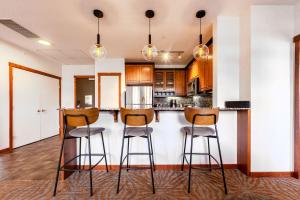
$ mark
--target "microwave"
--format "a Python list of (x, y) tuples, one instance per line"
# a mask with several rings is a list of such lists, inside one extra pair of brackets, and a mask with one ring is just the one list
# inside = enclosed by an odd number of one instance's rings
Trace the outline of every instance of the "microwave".
[(198, 94), (199, 92), (198, 87), (199, 89), (199, 78), (196, 78), (194, 79), (189, 82), (188, 81), (187, 88), (187, 96), (193, 96)]

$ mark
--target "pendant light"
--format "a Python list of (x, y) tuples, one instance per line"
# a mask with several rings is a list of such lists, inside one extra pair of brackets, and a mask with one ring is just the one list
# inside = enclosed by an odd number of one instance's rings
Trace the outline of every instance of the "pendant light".
[(148, 43), (142, 50), (142, 54), (145, 60), (150, 61), (152, 61), (158, 54), (157, 48), (152, 44), (151, 37), (151, 32), (149, 31), (151, 31), (150, 27), (151, 29), (150, 19), (154, 17), (154, 11), (152, 10), (148, 10), (145, 12), (145, 16), (149, 19), (149, 28)]
[(95, 59), (100, 59), (105, 57), (107, 53), (107, 51), (103, 45), (102, 46), (100, 42), (99, 25), (99, 19), (102, 18), (103, 18), (103, 12), (101, 10), (97, 10), (97, 9), (93, 11), (94, 16), (98, 18), (98, 28), (97, 39), (97, 43), (93, 45), (90, 49), (90, 55)]
[(193, 56), (196, 60), (200, 60), (201, 58), (206, 57), (209, 55), (209, 48), (204, 44), (202, 44), (202, 40), (201, 25), (201, 20), (205, 15), (206, 14), (205, 10), (200, 10), (196, 13), (196, 17), (200, 19), (200, 28), (199, 43), (193, 50)]

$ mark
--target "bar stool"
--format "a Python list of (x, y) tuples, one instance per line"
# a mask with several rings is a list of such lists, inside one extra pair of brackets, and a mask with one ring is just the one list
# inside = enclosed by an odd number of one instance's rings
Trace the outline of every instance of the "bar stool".
[[(198, 168), (192, 167), (192, 159), (193, 155), (207, 155), (209, 159), (209, 170), (212, 171), (211, 162), (211, 157), (217, 163), (219, 167), (215, 169), (221, 169), (223, 180), (225, 194), (227, 194), (227, 189), (223, 163), (222, 159), (217, 126), (219, 112), (219, 108), (206, 109), (208, 108), (195, 108), (187, 107), (184, 111), (185, 117), (188, 122), (192, 124), (192, 126), (188, 126), (184, 127), (185, 133), (184, 146), (184, 150), (181, 170), (183, 171), (185, 160), (189, 166), (188, 189), (188, 193), (190, 193), (191, 175), (191, 169), (204, 169), (202, 168)], [(199, 137), (207, 137), (208, 149), (208, 153), (193, 153), (193, 139)], [(211, 155), (210, 150), (210, 145), (209, 140), (211, 138), (216, 138), (217, 142), (219, 154), (220, 164), (215, 157)], [(191, 140), (190, 153), (186, 153), (186, 145), (187, 135), (191, 135)], [(186, 159), (186, 155), (190, 155), (190, 160)], [(214, 126), (213, 127), (208, 126)]]
[[(123, 164), (126, 159), (127, 161), (126, 170), (133, 169), (151, 169), (151, 175), (153, 194), (155, 193), (153, 171), (155, 167), (153, 156), (153, 148), (152, 144), (151, 133), (153, 132), (153, 128), (147, 126), (152, 122), (154, 114), (154, 109), (129, 109), (121, 108), (121, 119), (124, 124), (121, 152), (119, 172), (117, 188), (117, 193), (119, 193), (119, 189), (122, 169), (124, 169)], [(139, 137), (147, 139), (148, 149), (148, 153), (129, 153), (129, 140), (134, 137)], [(141, 168), (133, 168), (129, 166), (129, 155), (148, 155), (149, 159), (150, 167), (148, 168), (145, 167)], [(123, 152), (125, 139), (127, 139), (127, 154), (123, 159)]]
[[(60, 171), (89, 171), (90, 185), (90, 196), (94, 195), (93, 194), (92, 173), (92, 169), (100, 163), (103, 159), (105, 160), (106, 170), (108, 173), (108, 169), (105, 148), (103, 136), (103, 132), (105, 129), (101, 127), (89, 127), (92, 123), (96, 122), (99, 116), (99, 112), (98, 108), (91, 108), (89, 109), (66, 109), (63, 111), (64, 119), (63, 136), (63, 140), (61, 146), (59, 160), (57, 170), (56, 180), (54, 189), (53, 196), (55, 196), (58, 182), (59, 174)], [(76, 139), (79, 138), (79, 154), (73, 158), (65, 162), (61, 165), (62, 154), (64, 149), (64, 143), (66, 139)], [(102, 140), (103, 154), (91, 154), (91, 136), (100, 134)], [(85, 137), (88, 141), (88, 147), (89, 151), (88, 154), (81, 154), (81, 139)], [(85, 169), (81, 167), (81, 156), (89, 156), (89, 168)], [(71, 169), (67, 168), (67, 164), (71, 163), (73, 161), (79, 157), (79, 169)], [(100, 156), (101, 158), (96, 164), (92, 166), (91, 161), (91, 156)]]

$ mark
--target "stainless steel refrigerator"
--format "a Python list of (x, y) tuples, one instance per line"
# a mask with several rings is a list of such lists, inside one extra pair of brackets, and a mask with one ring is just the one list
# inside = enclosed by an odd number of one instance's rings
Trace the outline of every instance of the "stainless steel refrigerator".
[(153, 94), (153, 90), (152, 86), (127, 86), (126, 89), (126, 98), (125, 100), (126, 104), (126, 108), (151, 108), (152, 106)]

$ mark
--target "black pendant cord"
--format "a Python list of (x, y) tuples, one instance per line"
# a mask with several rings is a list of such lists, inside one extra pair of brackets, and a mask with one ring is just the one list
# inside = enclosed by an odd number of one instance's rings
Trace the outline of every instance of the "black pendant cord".
[(200, 22), (199, 33), (200, 31), (199, 40), (199, 44), (202, 44), (202, 35), (201, 24), (202, 26), (201, 22), (201, 18), (200, 17)]
[(97, 44), (100, 45), (100, 40), (99, 27), (99, 17), (98, 19), (98, 27), (97, 40)]
[(148, 39), (148, 44), (151, 44), (152, 40), (151, 42), (151, 22), (149, 17), (149, 24), (148, 28), (149, 32)]

